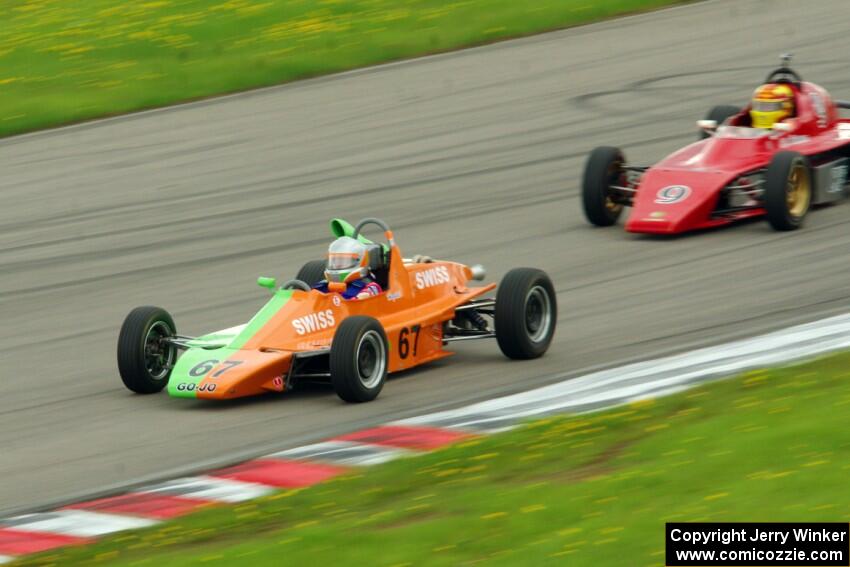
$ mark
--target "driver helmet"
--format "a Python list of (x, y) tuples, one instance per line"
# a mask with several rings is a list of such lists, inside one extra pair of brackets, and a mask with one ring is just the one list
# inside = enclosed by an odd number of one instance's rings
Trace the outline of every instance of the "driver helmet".
[(368, 251), (365, 245), (356, 239), (347, 236), (343, 236), (332, 242), (329, 247), (327, 265), (325, 272), (325, 277), (328, 282), (341, 282), (346, 284), (369, 275), (369, 258)]
[(750, 112), (752, 127), (770, 129), (775, 123), (792, 116), (794, 109), (794, 93), (789, 85), (775, 83), (768, 83), (757, 88), (753, 95)]

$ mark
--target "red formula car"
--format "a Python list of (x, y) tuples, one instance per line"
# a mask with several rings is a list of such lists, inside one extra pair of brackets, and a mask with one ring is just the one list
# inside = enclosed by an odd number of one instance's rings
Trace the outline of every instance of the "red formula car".
[[(625, 206), (633, 208), (625, 227), (628, 232), (672, 234), (724, 225), (745, 218), (764, 216), (775, 230), (798, 229), (811, 206), (834, 202), (846, 197), (850, 159), (850, 119), (839, 117), (839, 109), (850, 109), (850, 103), (834, 101), (823, 88), (803, 80), (789, 66), (790, 57), (784, 56), (782, 66), (767, 76), (766, 85), (787, 92), (788, 116), (766, 128), (753, 128), (751, 111), (755, 101), (745, 107), (719, 106), (711, 110), (707, 119), (698, 121), (701, 139), (681, 149), (651, 167), (629, 166), (619, 148), (599, 147), (593, 150), (585, 166), (582, 192), (584, 211), (589, 222), (600, 227), (614, 225)], [(765, 109), (777, 104), (767, 101)]]

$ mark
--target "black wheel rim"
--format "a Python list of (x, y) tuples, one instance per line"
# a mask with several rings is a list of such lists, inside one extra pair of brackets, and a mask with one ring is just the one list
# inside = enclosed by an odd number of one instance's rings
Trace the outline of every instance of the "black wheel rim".
[(150, 378), (156, 381), (166, 378), (173, 365), (175, 354), (175, 350), (174, 346), (166, 342), (164, 339), (173, 335), (173, 331), (165, 321), (156, 321), (149, 329), (146, 335), (144, 343), (144, 360), (146, 370)]
[(355, 357), (355, 361), (359, 380), (364, 387), (368, 389), (372, 389), (379, 385), (383, 377), (386, 366), (386, 350), (382, 338), (376, 331), (370, 330), (363, 335), (359, 342)]
[(526, 297), (525, 310), (525, 326), (527, 335), (532, 342), (538, 343), (546, 339), (550, 332), (552, 323), (551, 302), (547, 290), (541, 286), (534, 286), (529, 292)]

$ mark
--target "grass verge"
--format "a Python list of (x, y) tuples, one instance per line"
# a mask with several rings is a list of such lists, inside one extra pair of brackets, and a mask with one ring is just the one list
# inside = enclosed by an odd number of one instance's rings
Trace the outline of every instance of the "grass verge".
[(656, 8), (684, 0), (536, 0), (530, 3), (513, 0), (263, 0), (144, 0), (118, 3), (109, 0), (0, 0), (0, 136), (246, 89), (581, 24), (621, 14)]
[(662, 565), (665, 521), (842, 521), (850, 508), (850, 435), (845, 422), (850, 403), (850, 352), (791, 367), (753, 372), (676, 395), (591, 415), (548, 419), (505, 434), (477, 439), (424, 456), (392, 462), (300, 491), (285, 492), (240, 506), (210, 509), (157, 528), (120, 535), (88, 547), (70, 548), (28, 560), (25, 565), (271, 565), (287, 564), (342, 565), (493, 565)]

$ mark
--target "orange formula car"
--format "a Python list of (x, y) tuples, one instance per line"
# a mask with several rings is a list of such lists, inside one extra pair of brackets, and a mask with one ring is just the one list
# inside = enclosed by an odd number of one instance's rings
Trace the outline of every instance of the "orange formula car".
[[(298, 277), (278, 287), (274, 278), (259, 277), (258, 284), (271, 290), (272, 298), (248, 323), (195, 338), (177, 334), (172, 317), (162, 308), (146, 306), (131, 310), (120, 331), (117, 350), (119, 374), (127, 388), (138, 393), (155, 393), (165, 388), (174, 397), (225, 399), (290, 390), (303, 381), (329, 381), (343, 401), (362, 402), (374, 400), (382, 390), (387, 375), (451, 355), (445, 348), (451, 342), (495, 337), (503, 354), (514, 359), (532, 359), (546, 353), (556, 328), (557, 310), (554, 287), (544, 271), (520, 267), (507, 272), (493, 298), (482, 297), (496, 288), (495, 283), (472, 287), (470, 281), (484, 279), (484, 268), (445, 261), (404, 259), (387, 224), (377, 219), (363, 219), (355, 228), (339, 218), (330, 221), (333, 235), (353, 237), (368, 246), (369, 267), (383, 291), (365, 299), (345, 300), (333, 284), (325, 293), (311, 287), (324, 277), (325, 260), (309, 262), (299, 272)], [(362, 237), (361, 229), (370, 223), (382, 227), (388, 244), (378, 245)]]

